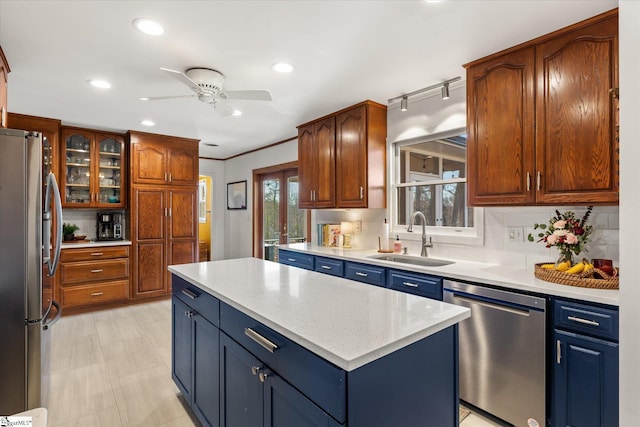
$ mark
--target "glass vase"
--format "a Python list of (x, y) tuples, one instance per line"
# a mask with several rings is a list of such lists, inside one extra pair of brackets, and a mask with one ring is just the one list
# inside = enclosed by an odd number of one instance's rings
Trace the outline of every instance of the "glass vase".
[(570, 266), (574, 265), (573, 253), (570, 251), (566, 251), (568, 252), (560, 252), (559, 258), (557, 260), (555, 264), (556, 266), (564, 262), (569, 261), (570, 265)]

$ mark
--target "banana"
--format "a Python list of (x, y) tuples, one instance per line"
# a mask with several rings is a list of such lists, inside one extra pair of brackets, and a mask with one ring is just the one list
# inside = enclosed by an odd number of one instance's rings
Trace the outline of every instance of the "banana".
[(594, 265), (588, 262), (583, 263), (585, 264), (584, 271), (592, 270), (594, 269)]
[(571, 266), (571, 265), (570, 261), (565, 261), (560, 263), (554, 268), (558, 271), (564, 271), (568, 270)]
[(555, 264), (551, 263), (549, 264), (543, 264), (542, 263), (541, 268), (546, 269), (553, 269), (555, 268)]
[(585, 266), (585, 265), (582, 261), (577, 263), (574, 266), (565, 271), (565, 273), (574, 274), (578, 274), (580, 273), (584, 270)]

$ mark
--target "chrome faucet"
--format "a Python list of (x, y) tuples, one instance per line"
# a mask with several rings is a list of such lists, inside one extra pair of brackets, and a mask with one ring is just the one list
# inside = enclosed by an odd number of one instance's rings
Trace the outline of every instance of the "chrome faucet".
[(427, 257), (427, 248), (432, 248), (433, 246), (430, 236), (429, 238), (429, 243), (427, 243), (426, 228), (426, 219), (423, 213), (419, 211), (414, 211), (411, 216), (409, 221), (409, 225), (406, 232), (413, 232), (412, 228), (415, 221), (416, 216), (421, 217), (422, 221), (422, 234), (421, 257)]

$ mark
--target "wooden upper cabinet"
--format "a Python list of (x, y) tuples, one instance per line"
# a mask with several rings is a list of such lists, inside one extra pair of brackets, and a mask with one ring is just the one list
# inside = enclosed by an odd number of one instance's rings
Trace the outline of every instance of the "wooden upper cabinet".
[(10, 71), (9, 65), (7, 60), (0, 46), (0, 128), (7, 128), (8, 126), (8, 75)]
[(539, 45), (536, 50), (536, 66), (539, 82), (536, 99), (537, 135), (536, 163), (541, 175), (541, 180), (537, 200), (544, 203), (563, 204), (569, 199), (587, 203), (618, 203), (618, 150), (616, 122), (617, 99), (612, 93), (618, 86), (618, 22), (617, 14), (604, 20), (576, 29), (568, 34), (557, 37)]
[(492, 56), (467, 64), (468, 203), (475, 206), (543, 204), (618, 204), (618, 175), (617, 109), (618, 67), (618, 21), (616, 9)]
[(531, 176), (534, 172), (535, 113), (533, 101), (534, 97), (534, 48), (530, 47), (497, 57), (467, 68), (467, 130), (468, 134), (467, 151), (468, 185), (469, 205), (524, 204), (534, 202), (534, 193), (531, 189)]
[(298, 170), (300, 186), (300, 208), (328, 208), (335, 207), (335, 117), (330, 117), (325, 119), (299, 128), (298, 145), (298, 156), (299, 166)]
[(198, 140), (130, 131), (129, 136), (131, 147), (131, 180), (133, 185), (139, 184), (150, 185), (184, 185), (193, 186), (197, 185), (199, 172), (198, 161)]
[(370, 101), (360, 103), (298, 127), (300, 194), (300, 208), (386, 208), (386, 106)]

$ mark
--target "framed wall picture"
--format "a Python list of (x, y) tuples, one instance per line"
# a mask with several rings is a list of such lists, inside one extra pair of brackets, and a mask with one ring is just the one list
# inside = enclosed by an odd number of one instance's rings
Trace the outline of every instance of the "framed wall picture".
[(247, 196), (246, 198), (247, 190), (247, 180), (228, 183), (227, 186), (227, 209), (230, 210), (246, 209), (247, 205), (246, 204)]

